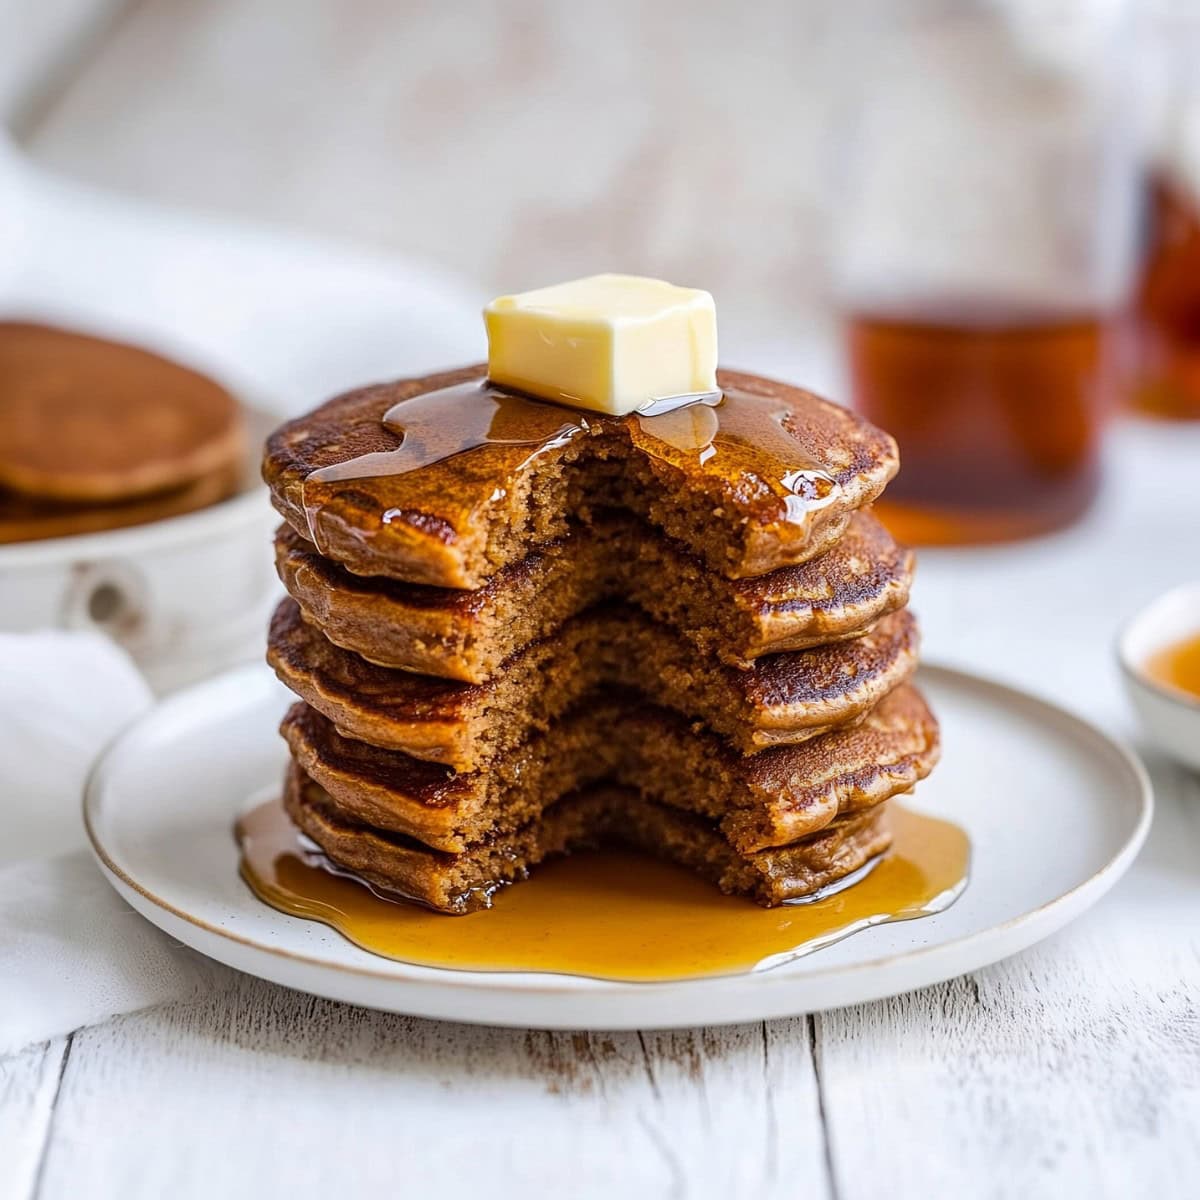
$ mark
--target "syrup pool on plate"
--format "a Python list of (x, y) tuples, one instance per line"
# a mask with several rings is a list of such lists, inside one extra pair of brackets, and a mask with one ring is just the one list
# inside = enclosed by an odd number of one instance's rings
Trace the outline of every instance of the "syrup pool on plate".
[(742, 973), (792, 960), (871, 926), (932, 915), (949, 908), (967, 885), (970, 852), (968, 837), (958, 826), (893, 803), (888, 811), (895, 839), (891, 848), (866, 869), (810, 901), (767, 910), (742, 897), (727, 896), (684, 869), (627, 850), (609, 849), (553, 860), (533, 870), (529, 879), (496, 895), (493, 908), (462, 916), (447, 916), (404, 901), (385, 898), (350, 876), (332, 871), (297, 831), (277, 798), (252, 807), (237, 824), (242, 876), (260, 899), (283, 913), (323, 922), (370, 953), (416, 965), (463, 970), (552, 972), (621, 981), (664, 981)]

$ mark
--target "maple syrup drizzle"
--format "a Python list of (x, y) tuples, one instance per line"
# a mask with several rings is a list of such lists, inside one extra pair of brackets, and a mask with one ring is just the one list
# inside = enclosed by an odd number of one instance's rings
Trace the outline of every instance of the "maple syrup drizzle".
[(1173, 689), (1187, 694), (1191, 699), (1200, 701), (1200, 631), (1180, 641), (1175, 642), (1155, 652), (1145, 663), (1145, 671), (1152, 679)]
[(288, 818), (279, 799), (255, 805), (237, 824), (241, 875), (260, 899), (280, 912), (325, 923), (363, 949), (380, 956), (419, 965), (465, 970), (550, 972), (622, 981), (678, 980), (760, 970), (805, 955), (870, 926), (936, 914), (951, 906), (967, 885), (970, 850), (968, 838), (960, 827), (892, 803), (889, 812), (894, 845), (868, 868), (807, 902), (767, 910), (744, 898), (727, 896), (686, 870), (631, 851), (608, 849), (554, 860), (535, 869), (528, 880), (498, 893), (493, 908), (464, 916), (449, 916), (380, 895), (352, 876), (329, 870)]
[(575, 409), (516, 393), (482, 378), (416, 396), (394, 404), (381, 419), (385, 427), (403, 438), (395, 449), (360, 456), (313, 471), (305, 481), (303, 501), (311, 540), (323, 550), (319, 535), (320, 485), (405, 474), (488, 445), (527, 447), (529, 451), (505, 478), (496, 478), (497, 496), (540, 455), (582, 437), (602, 435), (635, 420), (644, 439), (643, 450), (662, 459), (682, 454), (701, 467), (715, 461), (724, 471), (732, 468), (756, 477), (784, 503), (786, 521), (803, 525), (809, 512), (827, 506), (837, 494), (837, 481), (787, 429), (787, 409), (778, 400), (739, 389), (727, 389), (715, 400), (702, 399), (664, 413), (616, 417)]

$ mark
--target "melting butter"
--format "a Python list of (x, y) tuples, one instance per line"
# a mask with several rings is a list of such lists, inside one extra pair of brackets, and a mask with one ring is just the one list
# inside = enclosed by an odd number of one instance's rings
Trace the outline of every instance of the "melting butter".
[(488, 376), (493, 382), (553, 401), (615, 415), (629, 414), (654, 398), (716, 391), (717, 343), (715, 304), (709, 292), (675, 286), (661, 280), (629, 275), (601, 274), (494, 300), (483, 311), (488, 340)]

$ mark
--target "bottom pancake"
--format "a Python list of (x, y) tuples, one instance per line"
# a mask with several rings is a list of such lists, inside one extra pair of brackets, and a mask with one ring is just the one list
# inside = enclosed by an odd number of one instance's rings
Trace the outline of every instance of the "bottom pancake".
[(293, 763), (286, 774), (284, 803), (293, 821), (336, 866), (354, 873), (373, 886), (456, 916), (490, 906), (495, 891), (526, 876), (530, 868), (550, 857), (616, 840), (690, 869), (728, 893), (746, 896), (768, 907), (799, 900), (852, 874), (891, 844), (885, 804), (838, 820), (818, 833), (793, 844), (749, 854), (740, 854), (711, 822), (650, 801), (630, 790), (604, 786), (569, 795), (516, 831), (455, 854), (431, 850), (417, 842), (343, 819), (326, 793)]

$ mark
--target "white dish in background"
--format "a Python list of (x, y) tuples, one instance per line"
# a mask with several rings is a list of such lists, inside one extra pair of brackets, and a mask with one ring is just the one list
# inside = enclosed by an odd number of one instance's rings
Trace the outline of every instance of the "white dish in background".
[(1178, 586), (1161, 595), (1134, 617), (1123, 630), (1118, 641), (1117, 654), (1129, 696), (1147, 735), (1157, 746), (1179, 761), (1200, 772), (1200, 700), (1158, 681), (1148, 674), (1145, 666), (1155, 653), (1194, 635), (1200, 635), (1200, 581)]
[(875, 999), (944, 980), (1008, 956), (1057, 930), (1097, 901), (1128, 868), (1144, 838), (1153, 808), (1148, 780), (1137, 759), (1098, 730), (1054, 705), (969, 674), (933, 667), (922, 668), (921, 683), (944, 726), (943, 764), (919, 789), (914, 807), (962, 823), (973, 840), (972, 880), (956, 905), (938, 916), (873, 928), (797, 961), (756, 973), (671, 983), (618, 983), (564, 975), (468, 972), (417, 967), (370, 955), (322, 924), (281, 914), (257, 900), (238, 876), (232, 822), (251, 796), (280, 781), (286, 753), (275, 727), (291, 697), (263, 667), (233, 671), (166, 700), (122, 735), (99, 762), (85, 793), (85, 819), (95, 854), (111, 883), (137, 910), (178, 940), (209, 956), (254, 975), (312, 993), (390, 1011), (469, 1022), (539, 1028), (630, 1028), (675, 1027), (765, 1019)]
[(259, 655), (270, 606), (278, 590), (271, 549), (272, 530), (278, 522), (259, 477), (262, 441), (281, 418), (247, 407), (247, 454), (242, 490), (229, 499), (191, 513), (109, 531), (0, 545), (0, 632), (23, 632), (46, 629), (101, 631), (126, 648), (157, 692), (174, 689)]

